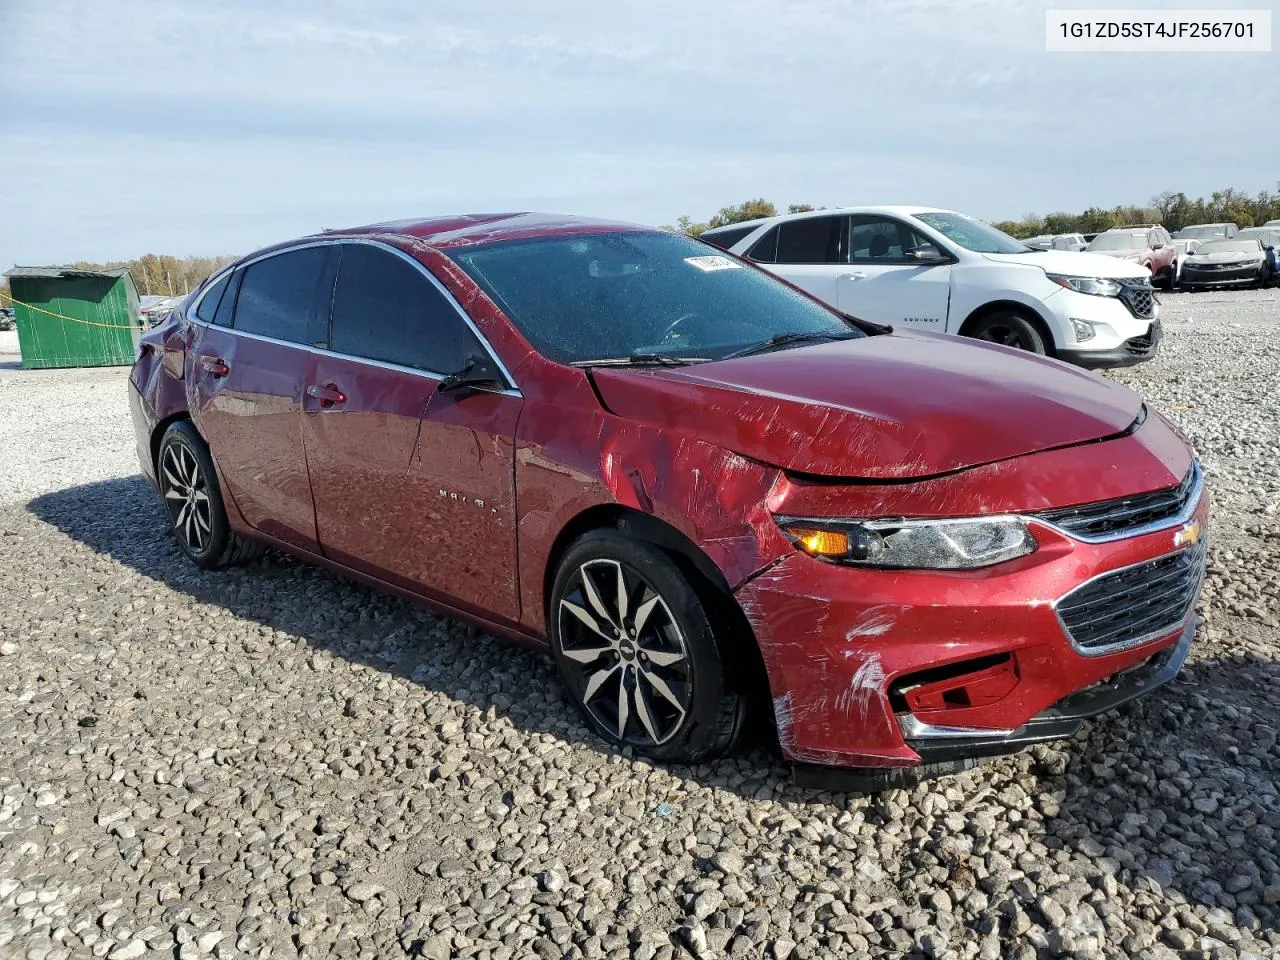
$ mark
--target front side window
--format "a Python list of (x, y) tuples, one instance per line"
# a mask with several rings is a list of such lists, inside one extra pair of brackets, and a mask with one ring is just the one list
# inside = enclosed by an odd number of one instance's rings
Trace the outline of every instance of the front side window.
[(848, 219), (842, 216), (829, 217), (814, 217), (785, 222), (779, 225), (776, 256), (774, 262), (782, 264), (831, 264), (845, 261), (841, 234)]
[(891, 218), (871, 216), (854, 216), (852, 220), (849, 245), (851, 261), (869, 263), (905, 263), (912, 262), (908, 254), (927, 245), (931, 250), (935, 249), (932, 244), (902, 222)]
[(914, 218), (932, 228), (960, 247), (978, 253), (1013, 254), (1027, 253), (1031, 248), (990, 225), (958, 213), (946, 212), (915, 213)]
[(840, 339), (864, 336), (834, 311), (756, 268), (733, 259), (687, 237), (653, 230), (536, 238), (452, 249), (446, 252), (495, 301), (533, 346), (546, 356), (564, 364), (652, 355), (691, 360), (713, 360), (783, 333)]
[(389, 251), (365, 244), (343, 244), (332, 304), (330, 349), (339, 353), (416, 368), (445, 375), (461, 370), (470, 355), (483, 349), (450, 300), (418, 268)]
[(317, 246), (277, 254), (252, 264), (245, 269), (235, 309), (234, 326), (236, 330), (296, 343), (317, 343), (323, 339), (317, 307), (329, 249)]

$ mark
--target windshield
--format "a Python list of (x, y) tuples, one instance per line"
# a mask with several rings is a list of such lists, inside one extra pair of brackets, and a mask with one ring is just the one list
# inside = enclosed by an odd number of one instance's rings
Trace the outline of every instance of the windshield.
[(1227, 231), (1226, 226), (1214, 225), (1199, 225), (1186, 227), (1179, 231), (1179, 237), (1184, 238), (1195, 238), (1224, 237)]
[(960, 214), (948, 212), (915, 213), (914, 218), (933, 228), (953, 242), (970, 251), (981, 253), (1013, 254), (1034, 252), (1032, 248), (987, 224)]
[(862, 333), (828, 308), (795, 291), (759, 269), (744, 264), (686, 236), (654, 231), (586, 234), (505, 242), (445, 251), (498, 304), (532, 344), (547, 357), (565, 364), (650, 355), (696, 360), (717, 359), (782, 334), (808, 334), (838, 338), (860, 337)]
[(1262, 248), (1256, 239), (1234, 239), (1230, 240), (1211, 241), (1203, 243), (1196, 249), (1196, 255), (1203, 255), (1219, 253), (1257, 253)]
[(1091, 251), (1104, 250), (1118, 250), (1145, 249), (1147, 245), (1146, 235), (1123, 233), (1105, 233), (1098, 236), (1088, 245), (1087, 250)]

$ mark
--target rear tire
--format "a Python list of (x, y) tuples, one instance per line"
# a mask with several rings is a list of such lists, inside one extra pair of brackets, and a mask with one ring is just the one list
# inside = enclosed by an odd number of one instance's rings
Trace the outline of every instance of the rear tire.
[(1044, 356), (1050, 354), (1044, 335), (1026, 316), (1011, 310), (998, 310), (983, 317), (976, 323), (969, 334), (973, 338), (1007, 346)]
[(708, 614), (709, 605), (669, 555), (653, 545), (608, 529), (585, 533), (566, 550), (555, 577), (547, 616), (552, 649), (565, 688), (594, 732), (610, 743), (662, 761), (692, 762), (717, 757), (731, 748), (739, 738), (746, 714), (747, 696), (731, 688), (722, 654), (721, 628)]
[(248, 561), (260, 555), (263, 548), (259, 544), (241, 537), (230, 528), (212, 460), (206, 445), (191, 421), (182, 420), (171, 425), (162, 438), (156, 464), (156, 474), (172, 532), (184, 552), (202, 569), (216, 569)]

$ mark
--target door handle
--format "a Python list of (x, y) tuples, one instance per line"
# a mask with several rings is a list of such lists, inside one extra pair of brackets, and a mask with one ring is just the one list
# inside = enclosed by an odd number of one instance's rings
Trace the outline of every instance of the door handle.
[(867, 274), (863, 272), (848, 272), (840, 275), (840, 279), (853, 280), (860, 280), (866, 278)]
[(201, 356), (199, 359), (202, 369), (213, 377), (218, 378), (227, 376), (230, 372), (230, 368), (226, 362), (220, 358), (212, 356)]
[(338, 404), (344, 404), (347, 399), (344, 393), (331, 383), (327, 385), (310, 385), (305, 389), (308, 396), (319, 401), (319, 405), (323, 408), (328, 408)]

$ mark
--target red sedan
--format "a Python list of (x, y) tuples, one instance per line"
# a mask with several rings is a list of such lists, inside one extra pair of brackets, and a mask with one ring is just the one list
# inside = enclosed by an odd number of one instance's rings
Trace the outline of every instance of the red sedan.
[(1204, 568), (1208, 498), (1188, 440), (1128, 389), (1065, 365), (995, 346), (873, 326), (843, 316), (747, 263), (684, 236), (623, 224), (524, 213), (385, 223), (317, 235), (252, 254), (214, 276), (142, 342), (130, 383), (141, 467), (162, 495), (177, 540), (197, 564), (210, 569), (251, 557), (265, 544), (323, 564), (518, 640), (551, 649), (570, 694), (600, 737), (659, 759), (703, 759), (728, 750), (753, 711), (772, 711), (782, 752), (803, 771), (950, 765), (1073, 733), (1085, 718), (1146, 693), (1174, 677), (1189, 651)]

